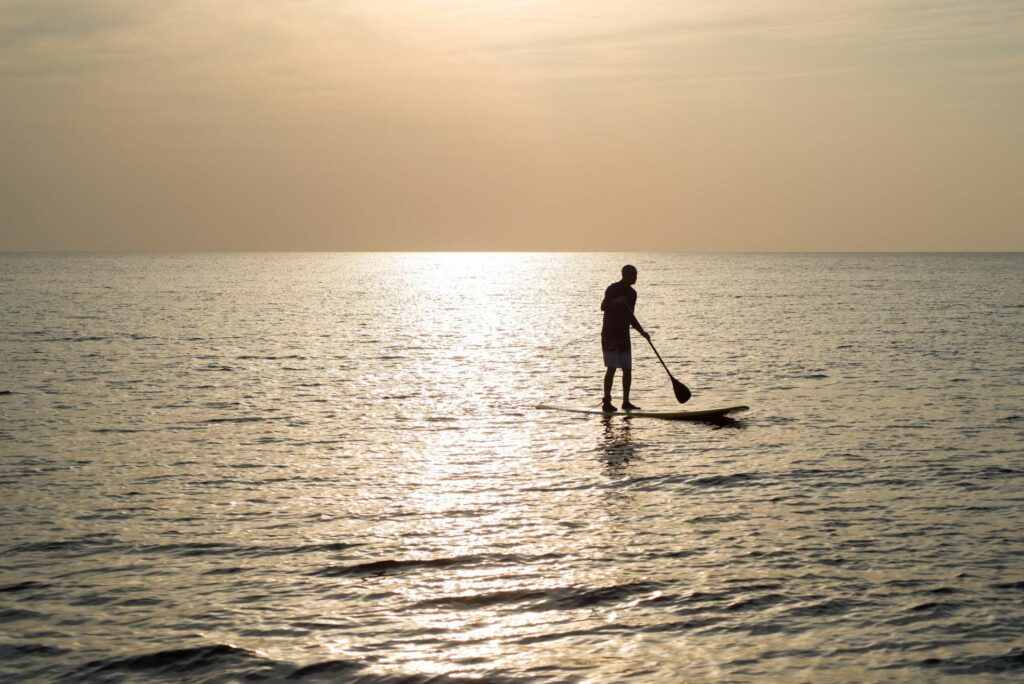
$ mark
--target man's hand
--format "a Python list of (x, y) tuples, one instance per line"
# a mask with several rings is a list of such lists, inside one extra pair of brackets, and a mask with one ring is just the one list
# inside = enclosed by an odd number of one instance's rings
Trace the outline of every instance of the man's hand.
[(651, 334), (645, 330), (640, 332), (641, 336), (645, 338), (646, 340), (650, 341), (651, 339)]

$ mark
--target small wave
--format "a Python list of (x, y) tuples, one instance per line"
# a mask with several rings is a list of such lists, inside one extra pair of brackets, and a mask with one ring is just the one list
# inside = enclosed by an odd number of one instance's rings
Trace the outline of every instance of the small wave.
[(0, 644), (0, 659), (5, 661), (20, 656), (56, 656), (65, 654), (70, 652), (69, 650), (44, 644), (31, 643), (23, 644)]
[(724, 621), (720, 618), (711, 616), (712, 617), (693, 618), (663, 623), (659, 623), (643, 627), (639, 631), (644, 633), (683, 632), (691, 632), (695, 630), (711, 628), (721, 624)]
[(38, 542), (32, 542), (20, 545), (10, 549), (9, 552), (40, 552), (65, 551), (97, 546), (110, 547), (121, 545), (115, 544), (113, 535), (97, 534), (75, 539)]
[(361, 545), (357, 543), (334, 542), (336, 543), (308, 544), (280, 549), (282, 553), (298, 553), (321, 552), (333, 552), (346, 550)]
[(400, 573), (405, 571), (426, 568), (444, 568), (462, 565), (473, 565), (479, 561), (480, 556), (465, 556), (460, 557), (414, 560), (398, 560), (390, 559), (345, 566), (336, 566), (327, 568), (311, 573), (315, 576), (375, 576)]
[(1019, 475), (1023, 472), (1017, 469), (1001, 466), (992, 465), (981, 469), (978, 473), (979, 478), (1003, 478), (1012, 475)]
[[(617, 629), (621, 630), (624, 626), (613, 623), (601, 626), (585, 629), (567, 630), (567, 631), (543, 634), (538, 634), (522, 637), (516, 640), (517, 644), (527, 645), (552, 641), (581, 637), (585, 639), (592, 639), (598, 634), (613, 632)], [(495, 681), (489, 677), (487, 681)]]
[(1005, 654), (999, 655), (988, 655), (962, 656), (944, 659), (940, 658), (929, 658), (919, 662), (920, 666), (932, 668), (937, 667), (949, 674), (966, 675), (1001, 673), (1024, 671), (1024, 649), (1014, 649)]
[(551, 592), (547, 590), (511, 590), (471, 595), (443, 597), (421, 601), (413, 605), (414, 608), (460, 609), (488, 608), (496, 606), (511, 605), (547, 598)]
[(35, 581), (24, 581), (14, 584), (0, 585), (0, 593), (15, 593), (32, 589), (40, 589), (50, 586), (44, 583)]
[(635, 582), (596, 588), (573, 589), (565, 595), (555, 597), (541, 608), (545, 607), (561, 609), (569, 609), (586, 608), (609, 603), (617, 603), (634, 596), (654, 593), (660, 587), (656, 583), (648, 582)]
[(788, 611), (786, 616), (793, 617), (815, 617), (844, 614), (853, 608), (856, 604), (850, 601), (839, 599), (831, 599), (798, 606)]
[(744, 517), (740, 515), (718, 515), (710, 514), (695, 517), (685, 521), (689, 524), (713, 524), (734, 522), (742, 519)]
[(753, 597), (748, 599), (742, 599), (726, 606), (724, 610), (731, 611), (736, 611), (757, 610), (778, 604), (787, 600), (783, 594), (771, 593), (765, 595)]
[(957, 604), (949, 602), (930, 601), (911, 606), (903, 611), (904, 615), (899, 615), (886, 621), (890, 625), (907, 625), (924, 621), (947, 617), (956, 613), (960, 609)]
[[(647, 491), (660, 489), (675, 484), (685, 484), (688, 479), (688, 475), (653, 475), (651, 476), (640, 476), (609, 483), (606, 486), (614, 488), (623, 488), (638, 489)], [(599, 452), (603, 452), (607, 450), (602, 447), (597, 447), (592, 451)], [(575, 489), (580, 487), (569, 487), (568, 489)], [(557, 489), (566, 489), (563, 487)]]
[(7, 609), (0, 609), (0, 624), (25, 620), (34, 620), (44, 617), (40, 612), (24, 609), (11, 608)]
[(139, 675), (177, 677), (194, 676), (205, 671), (217, 671), (224, 675), (224, 670), (249, 661), (263, 661), (251, 651), (223, 644), (168, 650), (122, 658), (97, 660), (86, 664), (77, 671), (76, 676), (85, 682), (97, 677), (123, 675), (134, 673)]
[(653, 554), (654, 557), (662, 558), (681, 559), (705, 554), (709, 551), (704, 548), (695, 548), (693, 549), (685, 549), (673, 551), (669, 551)]
[(357, 543), (333, 543), (278, 546), (263, 546), (259, 545), (243, 546), (225, 543), (205, 542), (191, 543), (161, 544), (136, 546), (131, 551), (141, 554), (166, 554), (183, 557), (232, 555), (238, 557), (267, 557), (322, 552), (337, 552), (346, 550), (361, 545)]
[[(266, 658), (251, 650), (225, 644), (215, 644), (195, 647), (160, 651), (124, 657), (102, 659), (90, 662), (80, 667), (64, 680), (82, 682), (108, 682), (161, 680), (168, 681), (272, 681), (357, 682), (380, 684), (432, 684), (477, 682), (482, 680), (454, 678), (445, 675), (396, 673), (392, 674), (378, 674), (367, 672), (365, 663), (341, 660), (329, 660), (302, 665)], [(500, 682), (517, 680), (504, 679), (495, 673), (488, 676), (486, 681)]]
[(736, 473), (729, 475), (716, 475), (694, 478), (687, 481), (686, 484), (693, 486), (709, 487), (710, 486), (727, 486), (745, 483), (755, 478), (755, 475), (748, 473)]
[(246, 572), (251, 569), (249, 568), (237, 566), (231, 566), (233, 567), (219, 568), (212, 569), (201, 573), (205, 576), (214, 576), (237, 575)]
[(646, 582), (640, 582), (594, 588), (580, 587), (562, 587), (547, 589), (533, 589), (511, 590), (468, 595), (442, 597), (423, 601), (414, 605), (418, 608), (461, 609), (490, 608), (497, 606), (514, 605), (528, 602), (532, 603), (529, 610), (570, 610), (617, 602), (642, 594), (650, 594), (657, 590), (657, 584)]
[(288, 675), (287, 680), (303, 680), (311, 678), (325, 678), (329, 681), (344, 681), (352, 674), (365, 667), (361, 664), (349, 661), (332, 660), (313, 664), (298, 668)]
[(184, 557), (192, 557), (212, 555), (217, 555), (237, 549), (235, 545), (223, 543), (208, 542), (204, 543), (198, 542), (194, 543), (163, 544), (139, 546), (132, 550), (138, 553), (164, 553), (175, 556)]
[(120, 606), (135, 607), (147, 607), (163, 605), (164, 601), (160, 599), (144, 597), (139, 598), (131, 598), (117, 601), (116, 605)]
[(332, 577), (345, 576), (378, 576), (395, 574), (427, 568), (448, 568), (452, 567), (520, 563), (542, 559), (560, 558), (564, 555), (551, 553), (528, 557), (512, 554), (472, 555), (437, 558), (404, 560), (388, 559), (342, 566), (332, 566), (310, 573), (314, 576)]

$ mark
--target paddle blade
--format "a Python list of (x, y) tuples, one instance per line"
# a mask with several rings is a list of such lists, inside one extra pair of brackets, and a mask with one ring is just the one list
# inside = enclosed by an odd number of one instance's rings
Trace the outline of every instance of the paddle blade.
[(673, 377), (672, 380), (674, 393), (677, 400), (681, 405), (685, 403), (692, 397), (690, 390), (682, 383)]

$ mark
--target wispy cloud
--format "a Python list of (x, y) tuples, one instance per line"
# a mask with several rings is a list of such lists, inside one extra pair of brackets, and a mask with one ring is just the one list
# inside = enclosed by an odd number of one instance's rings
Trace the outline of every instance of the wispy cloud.
[(102, 35), (143, 22), (164, 4), (110, 0), (100, 3), (82, 2), (78, 0), (1, 0), (0, 5), (0, 40), (8, 48), (36, 42), (57, 39), (79, 39)]
[(77, 74), (100, 65), (131, 59), (145, 59), (147, 50), (140, 46), (124, 41), (123, 37), (150, 24), (159, 17), (159, 6), (145, 2), (134, 3), (114, 1), (99, 3), (77, 2), (73, 0), (0, 0), (0, 75), (54, 75), (62, 73)]
[[(902, 72), (965, 73), (975, 68), (989, 73), (1003, 65), (1007, 77), (1020, 75), (1015, 63), (1024, 53), (1024, 3), (989, 0), (942, 2), (832, 2), (789, 4), (741, 3), (708, 13), (686, 17), (690, 5), (680, 5), (654, 21), (629, 25), (602, 26), (583, 31), (540, 31), (535, 35), (515, 40), (481, 44), (477, 48), (497, 60), (534, 69), (538, 77), (564, 78), (573, 76), (618, 79), (626, 75), (640, 77), (645, 72), (664, 78), (673, 72), (682, 80), (746, 80), (760, 75), (767, 79), (785, 78), (787, 74), (803, 74), (868, 71), (885, 72), (888, 76)], [(813, 63), (814, 70), (800, 67)]]
[[(798, 226), (815, 245), (824, 217), (847, 234), (894, 214), (916, 216), (918, 235), (929, 238), (938, 222), (948, 232), (988, 220), (1019, 228), (1019, 199), (1007, 179), (1019, 177), (1024, 114), (1024, 4), (1019, 0), (320, 0), (0, 0), (0, 147), (11, 151), (0, 165), (0, 195), (10, 218), (28, 237), (48, 226), (86, 226), (98, 236), (154, 224), (152, 244), (164, 245), (182, 223), (234, 238), (206, 244), (243, 246), (256, 229), (275, 245), (282, 218), (325, 237), (332, 248), (424, 246), (429, 240), (402, 241), (417, 230), (470, 236), (482, 226), (514, 233), (526, 224), (553, 235), (574, 225), (580, 239), (542, 244), (587, 246), (597, 225), (612, 239), (624, 226), (661, 225), (677, 236), (682, 215), (701, 230), (660, 245), (664, 248), (691, 248), (689, 239), (761, 225)], [(353, 242), (336, 237), (341, 216), (359, 224), (363, 237)], [(872, 209), (864, 198), (891, 197)]]

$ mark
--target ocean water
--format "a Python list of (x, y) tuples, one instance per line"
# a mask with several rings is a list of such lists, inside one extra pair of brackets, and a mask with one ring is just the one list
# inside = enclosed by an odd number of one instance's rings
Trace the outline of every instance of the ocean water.
[[(1020, 681), (1024, 663), (1024, 254), (724, 255), (624, 254), (2, 255), (0, 261), (0, 673), (1, 680), (454, 682), (789, 681)], [(639, 267), (637, 312), (673, 373), (693, 389), (692, 408), (748, 404), (737, 421), (709, 424), (540, 411), (541, 401), (593, 406), (601, 400), (600, 298), (626, 260)], [(675, 407), (667, 375), (636, 335), (633, 401), (648, 409)]]

